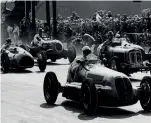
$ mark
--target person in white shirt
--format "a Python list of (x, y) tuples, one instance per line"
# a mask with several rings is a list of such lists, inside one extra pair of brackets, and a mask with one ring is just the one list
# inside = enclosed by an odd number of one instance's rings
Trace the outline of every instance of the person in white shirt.
[(13, 30), (13, 26), (12, 28), (9, 24), (7, 27), (8, 37), (9, 35), (9, 37), (12, 41), (14, 44), (14, 39)]
[(15, 25), (14, 23), (14, 28), (13, 32), (14, 36), (14, 44), (17, 45), (17, 41), (18, 43), (20, 33), (19, 28), (16, 23)]

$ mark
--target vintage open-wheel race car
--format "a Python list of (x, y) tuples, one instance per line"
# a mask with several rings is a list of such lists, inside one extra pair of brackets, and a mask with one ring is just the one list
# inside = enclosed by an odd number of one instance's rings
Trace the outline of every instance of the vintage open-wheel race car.
[(91, 115), (96, 111), (97, 107), (102, 106), (111, 107), (126, 106), (136, 104), (140, 99), (140, 103), (142, 107), (145, 111), (150, 111), (151, 109), (151, 76), (147, 76), (143, 78), (141, 82), (139, 87), (136, 89), (133, 88), (130, 79), (124, 74), (105, 67), (100, 64), (100, 61), (95, 58), (93, 60), (91, 55), (90, 59), (85, 60), (81, 59), (76, 59), (70, 66), (68, 72), (67, 81), (65, 85), (63, 86), (60, 84), (55, 73), (53, 72), (47, 72), (44, 79), (43, 87), (43, 91), (45, 99), (48, 104), (53, 105), (56, 101), (57, 97), (59, 93), (62, 93), (62, 96), (68, 99), (72, 100), (76, 102), (80, 102), (83, 106), (84, 110), (86, 114)]
[(57, 59), (66, 58), (64, 59), (68, 58), (70, 63), (72, 63), (72, 62), (76, 57), (76, 50), (74, 46), (72, 45), (67, 48), (69, 49), (64, 48), (64, 47), (61, 41), (57, 40), (51, 40), (48, 38), (43, 38), (46, 39), (41, 41), (41, 46), (38, 46), (34, 45), (33, 41), (32, 44), (31, 42), (32, 46), (28, 46), (22, 45), (20, 46), (32, 54), (33, 57), (37, 57), (37, 55), (38, 53), (43, 51), (44, 53), (45, 51), (46, 57), (46, 58), (52, 60), (50, 61), (55, 62)]
[[(8, 69), (21, 69), (32, 68), (34, 65), (34, 59), (32, 55), (28, 52), (20, 47), (14, 46), (13, 46), (9, 47), (9, 48), (5, 50), (1, 50), (1, 54), (0, 52), (1, 58), (1, 67), (3, 72), (6, 73), (10, 70)], [(38, 59), (37, 57), (38, 64), (40, 71), (44, 71), (46, 67), (46, 63), (45, 65), (46, 60), (44, 55), (46, 55), (42, 52), (41, 51), (38, 55)]]
[(129, 74), (140, 71), (151, 71), (151, 49), (150, 47), (149, 52), (145, 52), (145, 50), (141, 46), (130, 43), (129, 42), (127, 38), (114, 38), (112, 42), (104, 49), (104, 52), (102, 49), (103, 43), (98, 46), (95, 46), (93, 51), (103, 62), (104, 60), (104, 64), (106, 64), (106, 67), (122, 72), (126, 74)]

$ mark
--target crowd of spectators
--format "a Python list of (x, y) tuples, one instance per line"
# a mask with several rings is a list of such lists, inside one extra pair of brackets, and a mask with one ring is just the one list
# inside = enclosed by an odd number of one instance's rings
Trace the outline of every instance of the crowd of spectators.
[[(71, 15), (70, 17), (64, 18), (59, 14), (57, 17), (57, 39), (63, 41), (61, 42), (67, 41), (67, 42), (72, 40), (75, 38), (80, 37), (85, 33), (89, 34), (94, 37), (94, 39), (100, 42), (100, 43), (104, 41), (106, 37), (106, 33), (109, 31), (113, 31), (114, 34), (118, 33), (122, 36), (126, 33), (135, 33), (140, 35), (134, 37), (140, 37), (144, 39), (142, 40), (149, 40), (146, 36), (150, 35), (151, 31), (151, 9), (145, 9), (138, 15), (129, 15), (125, 14), (121, 15), (119, 14), (115, 14), (110, 11), (102, 10), (96, 11), (92, 16), (92, 18), (86, 18), (84, 19), (79, 16), (74, 10)], [(37, 32), (38, 28), (43, 28), (45, 34), (50, 37), (52, 36), (53, 32), (52, 30), (53, 26), (52, 21), (53, 23), (53, 19), (51, 17), (50, 24), (50, 30), (49, 28), (46, 22), (46, 21), (36, 19), (36, 30)], [(29, 32), (29, 27), (31, 24), (30, 19), (27, 23), (24, 18), (23, 20), (20, 24), (20, 36), (25, 35)]]
[(105, 40), (106, 36), (106, 33), (109, 31), (113, 31), (115, 35), (118, 31), (119, 34), (123, 35), (126, 33), (136, 33), (137, 37), (144, 38), (142, 39), (147, 40), (147, 38), (146, 36), (151, 33), (151, 9), (144, 9), (140, 15), (128, 15), (124, 14), (122, 15), (118, 14), (114, 14), (110, 11), (103, 10), (97, 11), (93, 14), (92, 18), (88, 18), (84, 19), (80, 17), (79, 16), (76, 12), (72, 12), (71, 16), (64, 18), (59, 14), (57, 18), (57, 38), (60, 40), (66, 40), (64, 41), (70, 40), (74, 37), (81, 36), (86, 33), (89, 34), (95, 38), (95, 40), (99, 40), (101, 42), (100, 43)]

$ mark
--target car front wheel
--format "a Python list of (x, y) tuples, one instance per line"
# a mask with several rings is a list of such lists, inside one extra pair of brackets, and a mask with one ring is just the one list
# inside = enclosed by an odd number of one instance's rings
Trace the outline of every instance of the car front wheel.
[(53, 104), (55, 103), (61, 87), (60, 83), (59, 83), (55, 74), (56, 73), (51, 72), (47, 72), (45, 78), (44, 79), (43, 90), (45, 99), (47, 103), (52, 105)]
[(88, 115), (92, 115), (96, 110), (98, 105), (98, 100), (97, 91), (95, 86), (93, 82), (90, 82), (86, 81), (88, 82), (83, 82), (81, 88), (81, 101), (83, 105), (85, 113)]
[(150, 111), (151, 109), (151, 77), (147, 76), (148, 77), (144, 77), (141, 82), (140, 87), (141, 87), (140, 98), (140, 103), (142, 107), (145, 111)]

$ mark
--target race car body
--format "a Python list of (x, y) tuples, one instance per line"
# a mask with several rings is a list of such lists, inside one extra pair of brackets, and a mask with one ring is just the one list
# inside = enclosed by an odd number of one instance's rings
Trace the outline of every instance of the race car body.
[[(9, 69), (21, 69), (32, 68), (34, 65), (34, 59), (32, 55), (28, 52), (20, 47), (12, 46), (7, 49), (1, 50), (1, 63), (2, 71), (4, 72), (8, 72)], [(40, 64), (39, 67), (41, 67)], [(39, 61), (41, 60), (40, 58)]]
[(131, 73), (139, 71), (147, 71), (151, 70), (151, 66), (149, 62), (151, 58), (151, 54), (149, 53), (145, 53), (144, 49), (141, 46), (129, 43), (127, 39), (125, 38), (114, 38), (112, 42), (108, 45), (104, 51), (102, 51), (102, 48), (103, 44), (99, 45), (97, 48), (97, 54), (99, 58), (103, 61), (103, 59), (107, 59), (105, 61), (106, 66), (110, 68), (118, 71), (127, 73)]
[[(73, 62), (69, 68), (68, 72), (67, 81), (65, 85), (66, 86), (61, 86), (54, 72), (48, 72), (45, 77), (43, 86), (45, 99), (48, 104), (54, 104), (56, 100), (59, 93), (60, 92), (62, 92), (62, 96), (74, 101), (82, 103), (85, 111), (88, 115), (94, 113), (97, 107), (102, 106), (113, 107), (122, 106), (126, 106), (134, 104), (140, 99), (143, 109), (147, 111), (151, 110), (151, 93), (150, 95), (151, 89), (151, 77), (148, 77), (146, 81), (143, 79), (139, 89), (133, 89), (129, 78), (124, 74), (110, 69), (105, 67), (101, 64), (100, 65), (100, 60), (96, 59), (96, 57), (95, 56), (92, 60), (92, 56), (91, 55), (90, 59), (82, 60), (84, 59), (77, 59)], [(146, 86), (150, 90), (144, 90)], [(146, 92), (147, 96), (145, 94)], [(146, 84), (143, 83), (148, 83)]]
[(2, 67), (4, 67), (3, 61), (8, 58), (9, 62), (8, 60), (9, 64), (8, 64), (9, 66), (7, 67), (12, 68), (21, 68), (25, 69), (26, 68), (30, 68), (34, 66), (34, 60), (31, 54), (26, 51), (23, 49), (19, 47), (10, 47), (10, 48), (6, 50), (3, 52), (1, 52)]
[(36, 46), (33, 42), (31, 48), (30, 46), (24, 47), (26, 46), (21, 46), (23, 47), (28, 51), (35, 57), (37, 57), (37, 53), (42, 52), (40, 51), (44, 51), (46, 54), (47, 59), (51, 59), (52, 62), (54, 62), (58, 59), (64, 58), (68, 58), (70, 63), (75, 59), (76, 55), (76, 51), (74, 46), (71, 46), (67, 49), (64, 48), (62, 42), (61, 42), (58, 40), (51, 40), (47, 38), (46, 37), (44, 41), (43, 39), (40, 43), (40, 46)]

